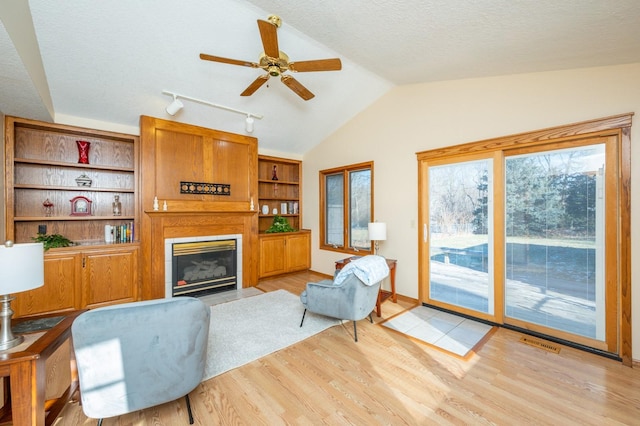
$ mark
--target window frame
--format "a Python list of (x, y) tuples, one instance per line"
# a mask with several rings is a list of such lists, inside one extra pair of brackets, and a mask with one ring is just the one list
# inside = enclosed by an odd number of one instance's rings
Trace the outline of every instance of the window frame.
[[(352, 247), (348, 246), (350, 239), (350, 173), (366, 170), (370, 170), (370, 206), (369, 210), (370, 222), (374, 221), (374, 161), (367, 161), (359, 163), (347, 165), (319, 171), (319, 226), (320, 234), (319, 243), (320, 249), (325, 250), (341, 252), (353, 255), (373, 254), (373, 248), (370, 243), (369, 248)], [(326, 230), (327, 222), (326, 212), (327, 202), (326, 180), (328, 176), (333, 176), (338, 174), (343, 174), (343, 225), (342, 229), (343, 241), (343, 246), (338, 246), (327, 243), (327, 234)]]

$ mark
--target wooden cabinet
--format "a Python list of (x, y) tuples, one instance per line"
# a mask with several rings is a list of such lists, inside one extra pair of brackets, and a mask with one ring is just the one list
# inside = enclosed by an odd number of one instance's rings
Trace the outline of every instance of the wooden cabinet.
[[(259, 249), (260, 253), (259, 270), (259, 278), (303, 270), (310, 268), (310, 231), (299, 229), (302, 225), (301, 198), (301, 189), (302, 163), (297, 160), (265, 156), (258, 156), (259, 232)], [(272, 225), (275, 215), (286, 218), (290, 225), (299, 232), (279, 233), (264, 233)]]
[(92, 308), (115, 303), (134, 302), (138, 297), (138, 247), (130, 247), (126, 249), (86, 251), (83, 255), (82, 282), (82, 308)]
[(298, 229), (302, 226), (301, 213), (302, 200), (301, 195), (301, 161), (295, 160), (265, 156), (258, 156), (258, 186), (259, 232), (263, 232), (271, 226), (275, 215), (285, 217), (293, 228)]
[(287, 233), (263, 234), (259, 234), (260, 250), (260, 260), (259, 277), (262, 278), (297, 271), (308, 269), (310, 268), (310, 243), (311, 245), (310, 231), (306, 230), (302, 230), (297, 232)]
[[(5, 177), (6, 239), (21, 243), (29, 242), (46, 228), (45, 234), (60, 234), (74, 242), (76, 246), (65, 248), (52, 248), (45, 253), (45, 283), (43, 287), (27, 292), (17, 294), (13, 306), (16, 317), (65, 312), (109, 304), (137, 300), (139, 284), (138, 267), (139, 245), (137, 239), (139, 208), (138, 184), (139, 140), (137, 136), (48, 123), (7, 116), (5, 120)], [(106, 243), (105, 225), (118, 229), (120, 240), (115, 243)]]
[(64, 251), (55, 253), (45, 253), (44, 270), (45, 285), (31, 291), (19, 293), (14, 295), (16, 299), (12, 303), (12, 308), (15, 312), (13, 317), (32, 316), (47, 313), (72, 311), (78, 309), (80, 305), (81, 255), (78, 251), (69, 252)]
[[(6, 232), (7, 238), (18, 243), (31, 242), (31, 238), (36, 236), (40, 227), (46, 227), (46, 234), (60, 234), (79, 244), (105, 242), (105, 225), (124, 226), (134, 229), (133, 240), (137, 229), (138, 205), (137, 188), (138, 140), (136, 136), (41, 122), (7, 116), (5, 120), (5, 156)], [(116, 196), (120, 203), (120, 214), (114, 215)]]
[(35, 316), (48, 313), (63, 313), (80, 309), (93, 308), (118, 303), (132, 302), (138, 300), (139, 290), (139, 278), (138, 269), (139, 247), (133, 243), (110, 248), (91, 248), (79, 250), (75, 248), (53, 249), (45, 254), (45, 283), (42, 287), (26, 292), (16, 294), (12, 306), (15, 318)]

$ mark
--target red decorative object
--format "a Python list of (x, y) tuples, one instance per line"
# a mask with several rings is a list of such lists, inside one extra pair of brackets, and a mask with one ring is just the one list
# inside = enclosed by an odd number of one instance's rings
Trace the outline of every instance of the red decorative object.
[(85, 164), (89, 164), (89, 156), (90, 142), (86, 141), (78, 140), (76, 141), (78, 149), (79, 157), (78, 163)]
[(54, 204), (47, 198), (43, 203), (43, 204), (45, 211), (45, 216), (47, 217), (51, 217), (53, 212), (53, 208)]

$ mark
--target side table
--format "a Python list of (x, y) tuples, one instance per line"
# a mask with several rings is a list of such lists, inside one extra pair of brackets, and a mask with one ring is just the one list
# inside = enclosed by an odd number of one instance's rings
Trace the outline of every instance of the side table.
[[(397, 303), (397, 297), (395, 283), (395, 278), (396, 266), (397, 260), (393, 259), (385, 259), (389, 268), (390, 272), (390, 279), (391, 291), (384, 290), (381, 288), (378, 295), (378, 299), (376, 303), (376, 313), (377, 317), (381, 317), (381, 304), (388, 299), (391, 298), (393, 303)], [(353, 256), (348, 258), (342, 259), (335, 262), (335, 269), (338, 270), (342, 269), (348, 263), (361, 257), (362, 256)]]
[[(51, 425), (62, 409), (78, 388), (77, 374), (74, 368), (73, 350), (70, 346), (71, 342), (71, 325), (76, 317), (85, 310), (80, 310), (56, 315), (61, 320), (48, 329), (37, 329), (32, 332), (16, 332), (25, 335), (25, 341), (14, 348), (0, 352), (0, 377), (9, 377), (10, 386), (9, 390), (11, 405), (10, 410), (12, 424), (16, 426), (36, 426)], [(46, 367), (46, 362), (65, 342), (69, 342), (70, 369), (71, 373), (70, 384), (55, 401), (45, 401), (47, 376)], [(13, 328), (27, 325), (27, 330), (31, 324), (37, 325), (56, 318), (55, 314), (34, 317), (20, 318), (13, 321)], [(10, 419), (1, 418), (0, 422), (4, 423)]]

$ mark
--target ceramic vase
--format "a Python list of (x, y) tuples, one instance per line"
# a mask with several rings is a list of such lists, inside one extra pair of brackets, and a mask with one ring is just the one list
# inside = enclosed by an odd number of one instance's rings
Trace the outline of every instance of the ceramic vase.
[(85, 164), (89, 164), (89, 155), (90, 143), (91, 142), (78, 140), (76, 142), (78, 150), (79, 158), (78, 163)]

